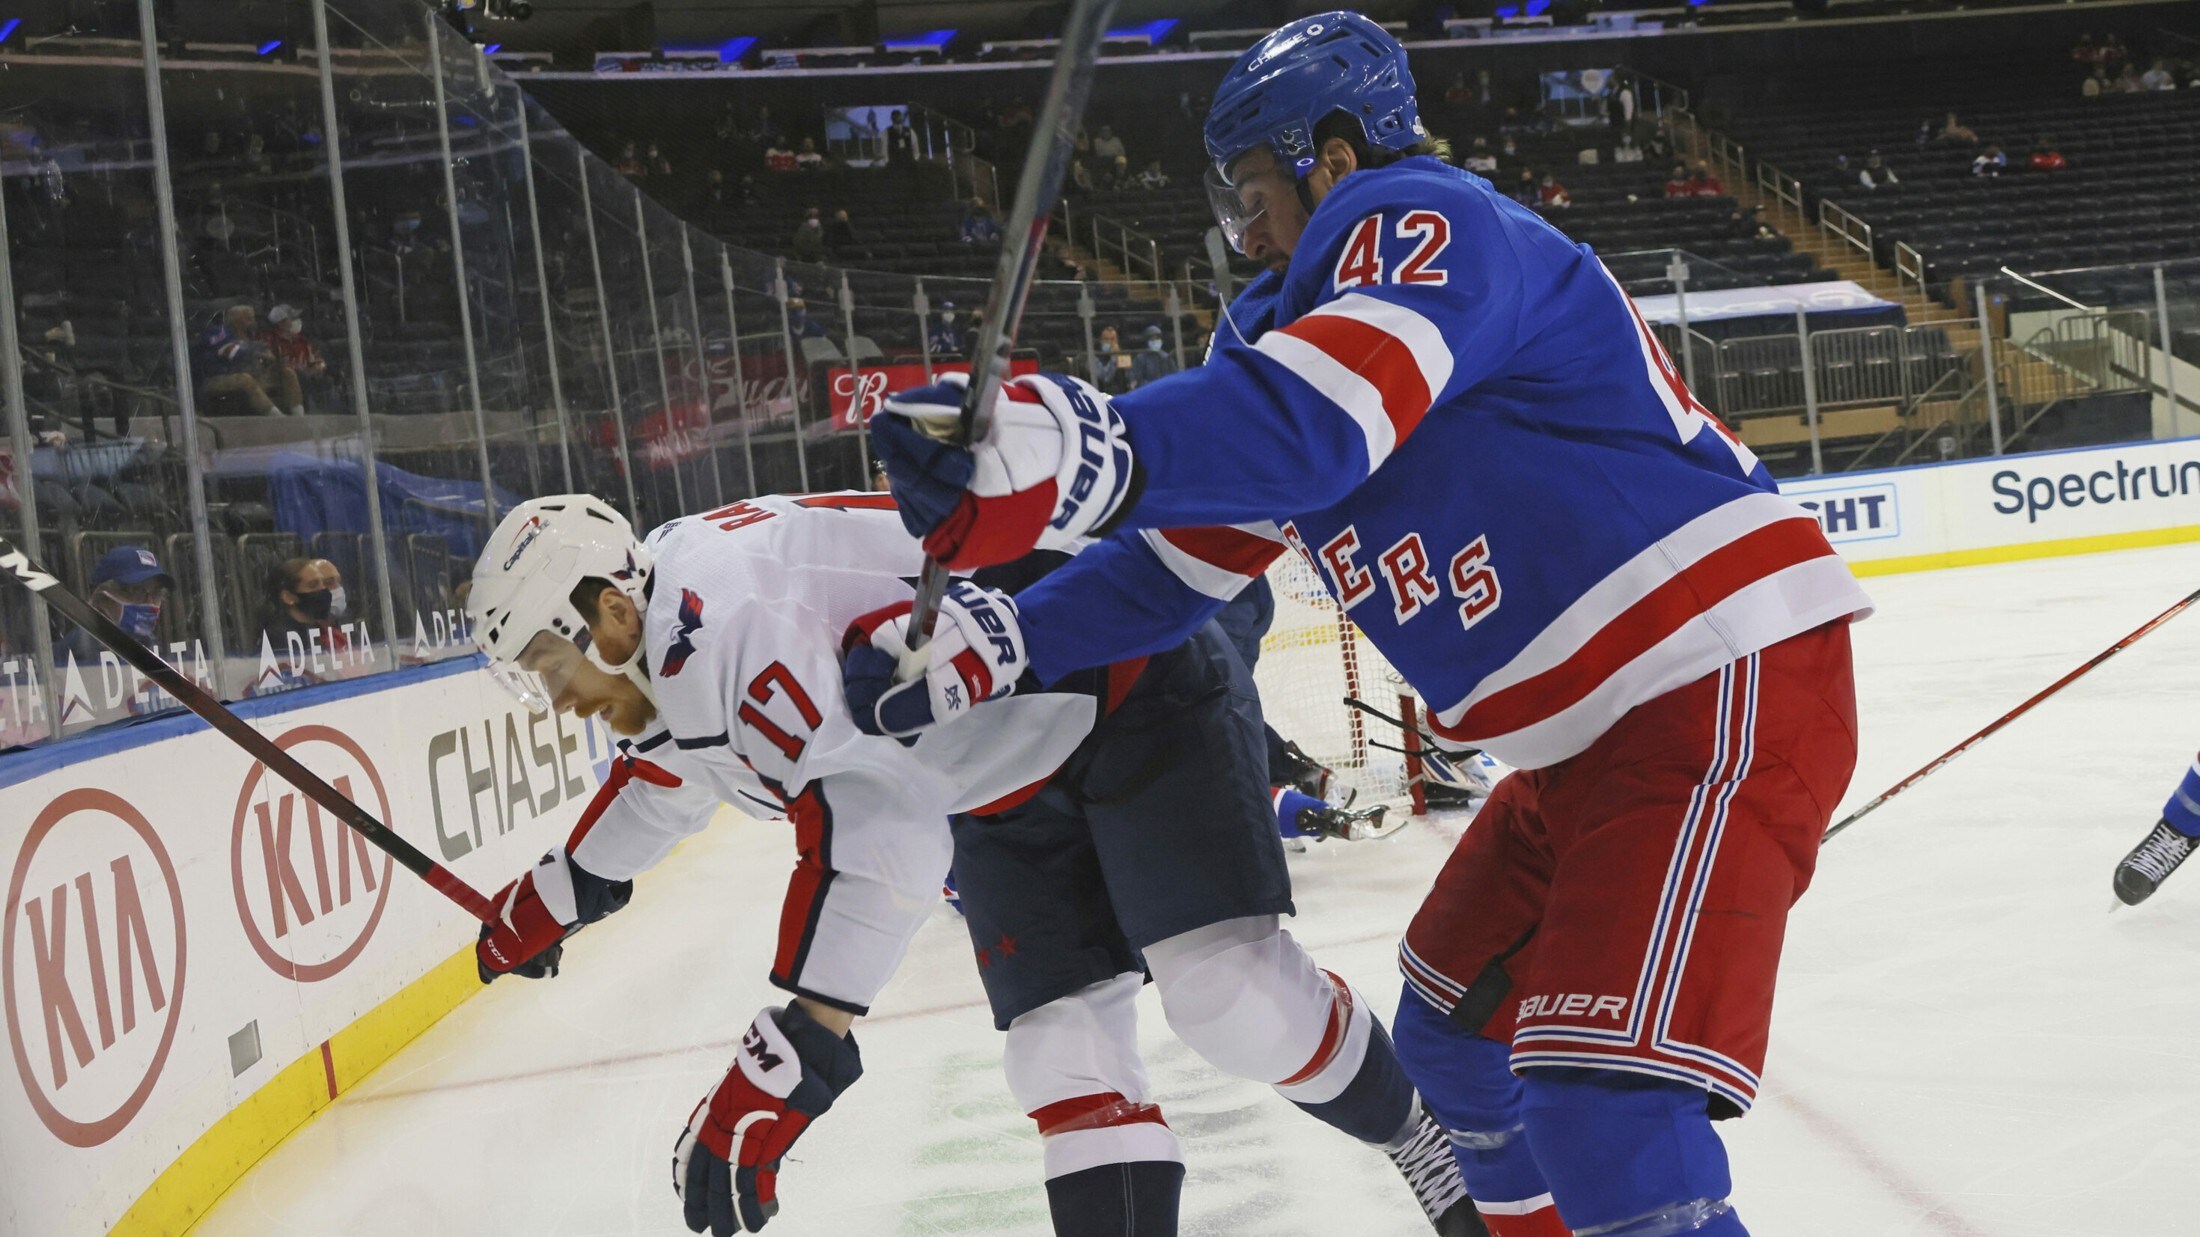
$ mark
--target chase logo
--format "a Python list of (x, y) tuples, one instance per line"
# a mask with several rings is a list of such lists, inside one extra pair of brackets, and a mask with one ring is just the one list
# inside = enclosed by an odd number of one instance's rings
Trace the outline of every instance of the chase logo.
[(1900, 509), (1895, 484), (1888, 482), (1810, 490), (1792, 495), (1796, 502), (1814, 514), (1828, 540), (1836, 545), (1895, 538), (1901, 535)]
[(686, 662), (696, 649), (691, 638), (702, 625), (703, 600), (693, 590), (683, 589), (678, 619), (678, 626), (673, 641), (667, 650), (660, 672), (661, 677), (671, 677), (680, 673)]

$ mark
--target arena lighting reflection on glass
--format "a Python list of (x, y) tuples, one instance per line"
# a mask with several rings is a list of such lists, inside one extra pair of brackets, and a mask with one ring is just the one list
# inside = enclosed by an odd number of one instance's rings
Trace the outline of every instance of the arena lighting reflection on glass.
[(272, 39), (259, 46), (256, 50), (256, 54), (263, 57), (268, 56), (282, 46), (284, 40), (278, 39)]
[(1160, 18), (1137, 25), (1113, 29), (1106, 32), (1105, 38), (1112, 41), (1143, 40), (1153, 45), (1159, 45), (1180, 23), (1179, 19), (1169, 18)]
[(954, 29), (942, 29), (923, 34), (883, 40), (882, 47), (888, 51), (907, 52), (929, 52), (935, 54), (944, 54), (944, 49), (956, 36), (958, 31)]
[(10, 18), (4, 24), (0, 24), (0, 44), (4, 44), (15, 32), (21, 24), (21, 18)]

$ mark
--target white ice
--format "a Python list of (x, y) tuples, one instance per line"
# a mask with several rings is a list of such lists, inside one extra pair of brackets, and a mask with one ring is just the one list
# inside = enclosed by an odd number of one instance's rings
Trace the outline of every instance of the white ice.
[[(2149, 828), (2200, 739), (2200, 614), (2171, 623), (1830, 843), (1790, 926), (1765, 1092), (1751, 1117), (1725, 1124), (1741, 1214), (1760, 1237), (2151, 1237), (2200, 1231), (2200, 872), (2184, 874), (2143, 907), (2110, 913), (2112, 865)], [(516, 1235), (683, 1234), (667, 1171), (674, 1134), (728, 1062), (733, 1036), (775, 992), (763, 983), (789, 849), (785, 829), (730, 817), (645, 879), (636, 905), (576, 940), (554, 982), (503, 981), (467, 1003), (259, 1165), (196, 1231), (203, 1234)], [(858, 1032), (868, 1073), (795, 1149), (771, 1235), (1047, 1234), (1037, 1137), (1008, 1094), (963, 927), (944, 915), (921, 933), (905, 967)], [(1856, 629), (1863, 750), (1848, 804), (1861, 803), (2200, 585), (2200, 545), (1869, 579), (1880, 613)], [(1187, 1145), (1186, 1234), (1345, 1237), (1427, 1232), (1386, 1161), (1310, 1120), (1263, 1088), (1217, 1074), (1171, 1038), (1148, 989), (1141, 1040), (1168, 1117)], [(1461, 826), (1439, 819), (1378, 842), (1320, 845), (1294, 861), (1300, 939), (1387, 1012), (1399, 994), (1393, 943)]]

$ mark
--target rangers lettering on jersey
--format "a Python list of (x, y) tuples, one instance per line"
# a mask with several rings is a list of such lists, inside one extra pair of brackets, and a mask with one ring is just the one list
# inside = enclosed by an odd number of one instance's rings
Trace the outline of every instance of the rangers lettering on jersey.
[[(1029, 660), (1041, 679), (1174, 644), (1289, 545), (1307, 556), (1354, 620), (1431, 705), (1430, 726), (1448, 742), (1485, 748), (1515, 766), (1541, 767), (1581, 751), (1628, 709), (1803, 630), (1869, 612), (1869, 601), (1808, 513), (1778, 494), (1766, 469), (1694, 397), (1628, 298), (1594, 255), (1470, 174), (1418, 156), (1345, 176), (1315, 209), (1279, 285), (1262, 279), (1229, 317), (1250, 339), (1219, 336), (1206, 366), (1151, 383), (1114, 401), (1145, 484), (1117, 533), (1017, 598)], [(1214, 542), (1217, 526), (1262, 551), (1233, 555)]]

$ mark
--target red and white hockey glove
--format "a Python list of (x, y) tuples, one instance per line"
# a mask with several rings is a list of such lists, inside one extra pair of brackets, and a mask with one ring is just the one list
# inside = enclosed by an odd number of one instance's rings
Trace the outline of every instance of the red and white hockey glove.
[(689, 1231), (723, 1237), (760, 1230), (777, 1211), (776, 1177), (787, 1148), (863, 1073), (855, 1038), (836, 1035), (797, 1005), (761, 1010), (737, 1048), (734, 1064), (714, 1090), (697, 1107), (676, 1146), (672, 1177)]
[(507, 885), (495, 898), (499, 911), (497, 922), (483, 924), (477, 942), (477, 970), (484, 985), (507, 972), (529, 978), (555, 977), (561, 960), (563, 939), (571, 931), (623, 908), (632, 897), (632, 881), (607, 881), (573, 863), (562, 846), (547, 852), (527, 874)]
[(898, 603), (857, 618), (844, 635), (843, 689), (854, 720), (863, 732), (909, 740), (928, 727), (950, 721), (982, 702), (1009, 694), (1028, 665), (1014, 600), (1006, 594), (965, 580), (950, 585), (942, 600), (933, 639), (920, 652), (922, 675), (903, 677), (911, 603)]
[(874, 453), (887, 470), (905, 524), (935, 558), (951, 568), (966, 569), (1010, 561), (1038, 548), (1072, 550), (1080, 539), (1096, 535), (1133, 500), (1138, 478), (1124, 424), (1106, 396), (1081, 379), (1052, 374), (1026, 375), (1003, 384), (985, 439), (966, 448), (943, 441), (958, 426), (968, 377), (950, 373), (934, 384), (889, 395), (870, 425)]

